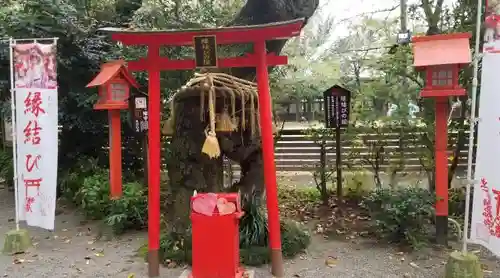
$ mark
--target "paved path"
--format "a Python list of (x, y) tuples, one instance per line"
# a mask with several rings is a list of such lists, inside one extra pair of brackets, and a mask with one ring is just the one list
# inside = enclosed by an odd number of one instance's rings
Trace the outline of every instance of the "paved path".
[[(35, 247), (26, 254), (13, 257), (0, 255), (0, 277), (38, 278), (47, 277), (57, 278), (68, 277), (121, 277), (126, 278), (130, 274), (135, 274), (135, 278), (147, 277), (147, 266), (141, 258), (135, 257), (135, 252), (145, 241), (145, 233), (128, 234), (116, 240), (108, 242), (95, 240), (96, 232), (95, 225), (87, 223), (78, 215), (73, 212), (67, 212), (57, 216), (56, 232), (49, 232), (37, 229), (29, 229), (34, 242)], [(308, 253), (286, 263), (286, 277), (317, 278), (337, 277), (342, 278), (354, 277), (359, 278), (395, 278), (399, 277), (426, 278), (434, 278), (439, 277), (443, 270), (443, 265), (446, 257), (442, 254), (422, 253), (416, 258), (391, 250), (368, 245), (361, 242), (353, 242), (325, 241), (316, 237)], [(15, 226), (12, 220), (14, 213), (10, 196), (0, 189), (0, 233), (3, 234)], [(178, 277), (183, 269), (169, 269), (163, 268), (161, 272), (161, 277)], [(271, 277), (266, 267), (256, 269), (256, 278), (267, 278)], [(500, 277), (500, 271), (488, 275), (485, 277)], [(492, 260), (488, 262), (491, 266), (499, 263)], [(0, 237), (0, 243), (3, 247), (3, 237)]]

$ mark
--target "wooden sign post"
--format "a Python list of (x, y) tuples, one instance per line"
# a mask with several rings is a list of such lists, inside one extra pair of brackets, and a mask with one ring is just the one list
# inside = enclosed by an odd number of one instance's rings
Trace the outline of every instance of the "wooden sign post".
[(337, 190), (337, 198), (341, 201), (343, 196), (342, 177), (342, 168), (341, 145), (341, 128), (345, 128), (349, 125), (349, 120), (351, 97), (351, 92), (344, 88), (336, 85), (323, 92), (325, 109), (325, 128), (335, 128), (336, 158), (336, 168)]
[(147, 94), (140, 92), (132, 94), (129, 98), (129, 108), (130, 124), (135, 133), (137, 134), (141, 141), (142, 147), (143, 164), (144, 178), (144, 183), (147, 187), (148, 181), (148, 143), (148, 139), (147, 134), (149, 129), (148, 120), (149, 117), (148, 112), (148, 98)]

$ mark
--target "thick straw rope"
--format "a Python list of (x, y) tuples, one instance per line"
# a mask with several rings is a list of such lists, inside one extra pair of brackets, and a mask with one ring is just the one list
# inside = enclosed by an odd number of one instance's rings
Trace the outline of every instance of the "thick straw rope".
[[(207, 132), (215, 132), (215, 86), (227, 89), (230, 95), (232, 103), (231, 116), (234, 124), (236, 124), (236, 115), (235, 106), (236, 96), (241, 97), (241, 130), (246, 130), (246, 101), (250, 101), (250, 117), (249, 122), (252, 136), (254, 135), (260, 125), (260, 116), (258, 112), (258, 101), (257, 84), (253, 82), (223, 73), (195, 73), (193, 78), (188, 81), (183, 87), (192, 87), (196, 86), (205, 87), (208, 80), (210, 88), (208, 94), (209, 126)], [(206, 90), (203, 90), (200, 96), (200, 120), (204, 122), (206, 101)], [(182, 94), (182, 90), (176, 94)], [(172, 103), (175, 98), (171, 98)]]

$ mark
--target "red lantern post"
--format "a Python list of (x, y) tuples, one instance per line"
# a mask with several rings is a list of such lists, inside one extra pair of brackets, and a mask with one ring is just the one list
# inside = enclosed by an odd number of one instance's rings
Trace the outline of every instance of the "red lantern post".
[(124, 110), (129, 108), (128, 102), (130, 86), (137, 88), (139, 87), (132, 75), (127, 71), (124, 61), (114, 61), (103, 64), (100, 73), (85, 87), (89, 88), (99, 86), (99, 100), (94, 106), (94, 110), (108, 110), (109, 120), (109, 144), (110, 174), (110, 195), (111, 199), (117, 199), (121, 197), (122, 193), (122, 169), (121, 146), (121, 129), (120, 110)]
[(426, 83), (420, 94), (421, 97), (430, 97), (435, 98), (435, 187), (437, 200), (436, 201), (436, 239), (439, 244), (447, 245), (448, 209), (448, 155), (447, 146), (448, 142), (447, 131), (447, 121), (449, 108), (447, 99), (451, 96), (463, 96), (467, 93), (459, 84), (459, 71), (461, 67), (468, 65), (471, 61), (471, 56), (469, 44), (469, 40), (471, 36), (469, 33), (457, 33), (453, 34), (413, 37), (414, 65), (417, 69), (426, 71)]
[(261, 119), (261, 130), (262, 146), (264, 157), (264, 170), (267, 202), (270, 245), (272, 257), (272, 272), (275, 277), (283, 277), (284, 273), (282, 258), (276, 176), (274, 156), (274, 141), (272, 132), (271, 109), (271, 101), (269, 89), (268, 67), (287, 64), (287, 56), (278, 56), (272, 53), (267, 53), (266, 46), (266, 41), (287, 39), (299, 35), (305, 19), (299, 19), (291, 21), (253, 26), (242, 26), (195, 30), (153, 31), (141, 31), (111, 28), (105, 28), (100, 30), (112, 33), (112, 39), (120, 42), (125, 45), (146, 45), (148, 49), (148, 54), (146, 58), (128, 62), (129, 69), (137, 71), (147, 71), (149, 76), (149, 171), (148, 175), (149, 181), (148, 213), (149, 277), (159, 277), (159, 261), (158, 257), (160, 226), (160, 70), (191, 70), (196, 68), (196, 59), (180, 60), (171, 60), (166, 57), (162, 57), (159, 50), (161, 46), (194, 46), (194, 37), (214, 37), (217, 45), (240, 44), (254, 44), (254, 52), (239, 57), (217, 58), (217, 68), (252, 67), (257, 69), (257, 78), (259, 98), (259, 112)]

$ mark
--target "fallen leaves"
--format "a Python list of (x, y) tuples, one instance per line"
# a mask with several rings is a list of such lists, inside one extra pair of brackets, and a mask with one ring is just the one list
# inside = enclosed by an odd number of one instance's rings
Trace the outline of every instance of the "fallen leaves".
[(166, 267), (169, 268), (175, 268), (179, 265), (176, 262), (169, 259), (168, 258), (165, 262)]
[(336, 257), (330, 256), (325, 260), (325, 265), (329, 267), (333, 267), (337, 265), (337, 261), (338, 261)]
[(332, 236), (352, 240), (361, 236), (369, 236), (367, 229), (368, 225), (371, 221), (370, 217), (366, 216), (365, 211), (359, 207), (359, 204), (352, 202), (345, 202), (339, 201), (333, 194), (329, 200), (328, 206), (325, 206), (318, 202), (317, 198), (312, 198), (310, 193), (306, 190), (298, 190), (292, 187), (281, 187), (279, 192), (280, 202), (280, 207), (285, 217), (292, 218), (304, 224), (314, 223), (314, 232), (328, 238)]

